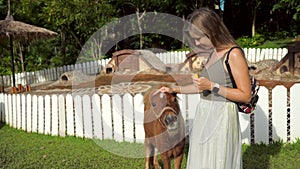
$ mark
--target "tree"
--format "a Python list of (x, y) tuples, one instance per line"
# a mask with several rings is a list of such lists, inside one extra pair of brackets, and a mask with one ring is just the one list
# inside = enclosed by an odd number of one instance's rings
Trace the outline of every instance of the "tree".
[(273, 5), (273, 7), (272, 11), (274, 12), (278, 12), (284, 15), (291, 15), (293, 20), (293, 24), (288, 26), (292, 29), (291, 32), (294, 32), (294, 37), (296, 34), (300, 34), (299, 23), (300, 25), (300, 1), (298, 0), (279, 0), (278, 2)]
[(73, 44), (73, 50), (77, 51), (71, 54), (78, 56), (79, 53), (84, 44), (92, 34), (102, 27), (106, 23), (110, 22), (114, 17), (115, 13), (115, 9), (110, 5), (108, 0), (91, 0), (87, 1), (83, 0), (73, 0), (49, 1), (45, 0), (45, 6), (43, 9), (43, 17), (45, 17), (57, 28), (61, 35), (61, 52), (65, 61), (66, 57), (66, 50), (71, 47), (70, 44)]

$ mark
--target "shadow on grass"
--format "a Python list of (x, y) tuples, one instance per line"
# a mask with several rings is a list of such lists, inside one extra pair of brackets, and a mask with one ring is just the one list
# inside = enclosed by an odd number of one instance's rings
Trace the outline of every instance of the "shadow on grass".
[(4, 121), (6, 120), (3, 119), (5, 115), (4, 111), (5, 112), (4, 106), (5, 107), (4, 103), (1, 102), (0, 105), (0, 129), (5, 125)]
[(280, 142), (273, 142), (268, 145), (264, 144), (255, 144), (247, 145), (246, 149), (243, 153), (243, 169), (265, 169), (270, 168), (270, 158), (277, 155), (280, 151), (282, 148), (283, 144)]
[[(186, 166), (188, 154), (189, 145), (187, 139), (185, 145), (183, 152), (183, 159), (181, 164), (181, 168), (186, 168)], [(158, 161), (161, 168), (162, 169), (164, 169), (163, 163), (161, 158), (159, 154), (159, 159)], [(171, 168), (174, 168), (174, 157), (171, 157)]]
[(0, 123), (0, 129), (5, 126), (5, 123), (1, 122)]

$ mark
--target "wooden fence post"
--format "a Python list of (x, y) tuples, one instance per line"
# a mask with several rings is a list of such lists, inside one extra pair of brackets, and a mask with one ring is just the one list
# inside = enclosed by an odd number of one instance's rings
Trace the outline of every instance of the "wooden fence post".
[(101, 104), (100, 96), (96, 94), (95, 93), (92, 97), (92, 110), (93, 118), (94, 130), (94, 134), (93, 134), (95, 138), (99, 139), (103, 139), (103, 131), (102, 127), (103, 127), (102, 123), (103, 123), (102, 117)]
[(67, 129), (67, 135), (72, 136), (76, 133), (73, 132), (75, 132), (74, 127), (74, 109), (73, 98), (71, 94), (67, 94), (66, 97), (66, 117), (67, 125), (66, 123)]
[(133, 142), (134, 142), (134, 111), (133, 98), (131, 94), (127, 93), (125, 94), (124, 94), (122, 98), (123, 102), (123, 112), (124, 130), (124, 141)]
[(66, 117), (65, 111), (66, 113), (65, 108), (65, 100), (64, 95), (60, 94), (62, 95), (59, 95), (59, 112), (58, 110), (59, 116), (58, 114), (59, 120), (59, 135), (63, 137), (65, 137), (66, 133), (66, 119), (65, 115)]
[(59, 128), (58, 124), (59, 126), (58, 119), (59, 119), (58, 116), (58, 99), (57, 95), (52, 95), (51, 99), (52, 113), (51, 111), (52, 119), (52, 125), (51, 132), (53, 136), (57, 136), (58, 134), (58, 126)]
[(75, 129), (76, 136), (81, 137), (85, 136), (84, 135), (83, 123), (82, 104), (82, 100), (80, 96), (78, 95), (76, 95), (74, 99), (75, 116), (75, 127), (76, 131)]
[(277, 86), (273, 89), (272, 94), (272, 140), (275, 141), (282, 141), (286, 142), (287, 140), (287, 94), (287, 89), (283, 86)]
[(44, 97), (42, 96), (38, 96), (38, 113), (37, 111), (38, 117), (38, 132), (40, 133), (44, 133)]
[(104, 135), (104, 139), (113, 139), (113, 131), (112, 114), (112, 109), (111, 104), (112, 106), (111, 100), (109, 95), (105, 94), (104, 94), (101, 99), (102, 103), (102, 113), (103, 125)]
[(85, 94), (82, 98), (83, 112), (82, 111), (83, 117), (84, 136), (87, 138), (93, 138), (93, 130), (92, 126), (93, 126), (92, 122), (92, 118), (91, 101), (90, 96), (86, 95)]
[(254, 143), (262, 143), (260, 142), (267, 144), (269, 143), (269, 98), (268, 93), (269, 95), (268, 89), (264, 87), (260, 87), (259, 93), (258, 94), (259, 96), (259, 100), (257, 104), (256, 109), (254, 113)]
[(32, 132), (32, 98), (30, 94), (27, 94), (26, 99), (26, 111), (27, 109), (26, 114), (26, 119), (27, 117), (26, 122), (26, 131), (28, 132)]
[(45, 98), (45, 107), (44, 105), (45, 109), (45, 132), (44, 130), (45, 134), (51, 134), (51, 97), (48, 95), (46, 95)]
[(112, 101), (113, 125), (113, 132), (114, 140), (121, 142), (124, 141), (123, 139), (124, 134), (123, 127), (123, 113), (124, 111), (122, 103), (121, 96), (117, 94), (116, 94), (112, 96)]
[(145, 136), (144, 131), (143, 121), (144, 117), (144, 109), (143, 98), (142, 94), (136, 94), (134, 97), (133, 103), (134, 111), (134, 115), (135, 133), (135, 141), (138, 143), (143, 143), (144, 141)]
[(300, 137), (300, 106), (299, 102), (300, 90), (300, 84), (295, 84), (295, 85), (291, 87), (290, 92), (290, 126), (291, 140), (292, 142), (296, 142)]

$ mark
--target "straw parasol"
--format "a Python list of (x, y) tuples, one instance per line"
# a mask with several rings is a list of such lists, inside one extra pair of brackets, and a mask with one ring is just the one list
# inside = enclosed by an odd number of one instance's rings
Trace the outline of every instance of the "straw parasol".
[(28, 24), (18, 21), (14, 21), (14, 20), (10, 12), (10, 1), (8, 0), (8, 12), (6, 17), (5, 20), (0, 20), (0, 39), (9, 40), (10, 42), (11, 58), (11, 62), (13, 78), (13, 87), (15, 87), (15, 76), (14, 65), (13, 44), (13, 40), (22, 40), (31, 41), (37, 39), (54, 37), (57, 36), (57, 33), (46, 29)]
[(47, 38), (57, 36), (57, 33), (44, 28), (39, 27), (24, 23), (24, 22), (17, 21), (11, 20), (0, 20), (0, 38), (3, 39), (8, 38), (11, 36), (16, 40), (26, 40), (31, 41), (37, 39), (43, 38)]

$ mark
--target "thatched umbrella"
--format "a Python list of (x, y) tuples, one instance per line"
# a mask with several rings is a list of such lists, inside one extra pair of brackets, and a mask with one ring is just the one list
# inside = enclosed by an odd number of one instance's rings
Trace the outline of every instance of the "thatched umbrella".
[(13, 78), (13, 87), (15, 87), (15, 78), (14, 63), (13, 44), (13, 40), (22, 40), (31, 41), (37, 39), (54, 37), (57, 36), (57, 33), (46, 29), (28, 24), (19, 21), (15, 21), (10, 13), (10, 1), (8, 1), (8, 12), (6, 17), (5, 20), (0, 20), (0, 39), (9, 39), (10, 43), (11, 57), (11, 62)]

